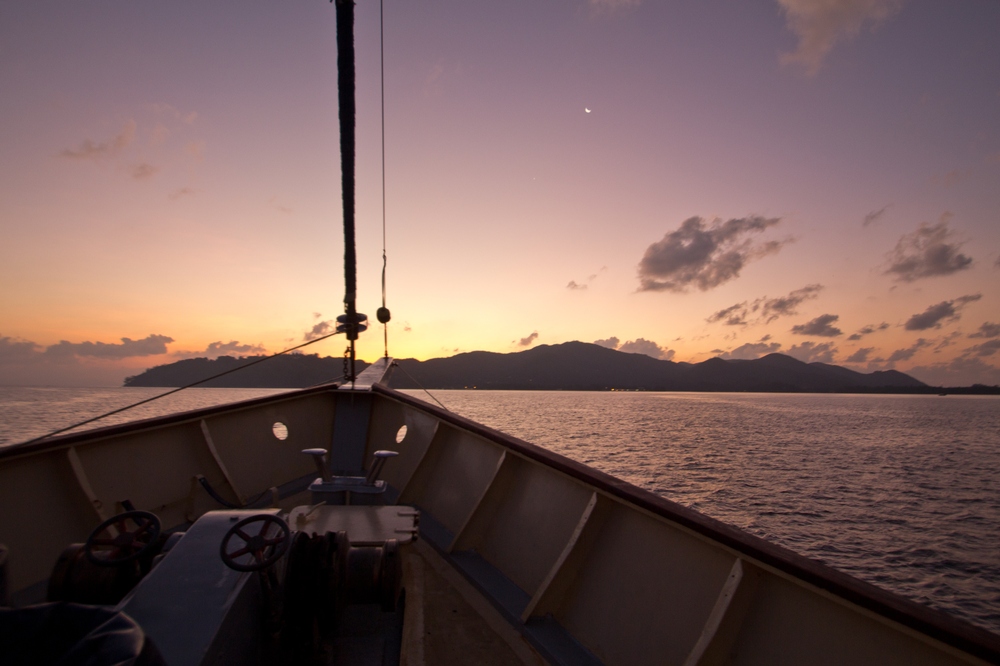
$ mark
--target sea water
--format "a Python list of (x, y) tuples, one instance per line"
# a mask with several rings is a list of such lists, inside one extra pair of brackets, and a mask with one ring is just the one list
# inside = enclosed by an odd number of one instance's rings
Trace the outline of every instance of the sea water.
[[(433, 391), (434, 396), (454, 412), (589, 465), (887, 589), (1000, 634), (1000, 396), (958, 396), (476, 391)], [(22, 441), (95, 414), (157, 394), (163, 389), (0, 389), (0, 444)], [(281, 392), (252, 389), (192, 389), (144, 406), (141, 413), (115, 416), (117, 422)], [(431, 400), (420, 391), (407, 392)]]

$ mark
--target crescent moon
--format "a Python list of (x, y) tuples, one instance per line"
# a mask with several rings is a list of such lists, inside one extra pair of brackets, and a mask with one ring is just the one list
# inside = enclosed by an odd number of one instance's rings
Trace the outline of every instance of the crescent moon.
[(591, 109), (585, 107), (585, 112), (589, 114), (590, 112), (591, 114)]

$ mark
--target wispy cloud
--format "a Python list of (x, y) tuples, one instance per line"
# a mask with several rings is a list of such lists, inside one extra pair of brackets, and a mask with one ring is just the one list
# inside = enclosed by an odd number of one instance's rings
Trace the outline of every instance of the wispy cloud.
[(189, 187), (184, 187), (178, 189), (174, 191), (169, 195), (168, 195), (171, 200), (176, 200), (184, 197), (191, 196), (197, 194), (197, 190)]
[(858, 349), (844, 360), (842, 361), (845, 363), (853, 363), (860, 364), (865, 363), (868, 361), (871, 354), (875, 349), (871, 347), (864, 347)]
[(709, 316), (706, 320), (709, 323), (716, 323), (720, 321), (729, 326), (743, 326), (749, 324), (747, 319), (749, 312), (746, 300), (745, 301), (733, 305), (718, 311)]
[(588, 4), (593, 10), (611, 12), (638, 6), (642, 3), (642, 0), (588, 0)]
[(1000, 337), (1000, 324), (989, 322), (984, 322), (976, 333), (971, 334), (967, 337), (974, 338), (993, 338)]
[(871, 334), (877, 331), (881, 331), (889, 328), (889, 324), (884, 322), (878, 325), (867, 325), (863, 327), (855, 333), (846, 338), (851, 341), (855, 341), (859, 340), (863, 337)]
[(754, 323), (770, 323), (781, 317), (795, 315), (798, 307), (804, 301), (817, 298), (824, 287), (819, 284), (811, 284), (791, 292), (786, 296), (774, 298), (763, 297), (755, 300), (751, 303), (745, 301), (713, 313), (706, 321), (710, 323), (722, 322), (726, 325), (733, 326)]
[(220, 341), (209, 343), (205, 350), (197, 351), (178, 351), (173, 353), (172, 356), (182, 358), (216, 358), (222, 356), (236, 356), (257, 355), (265, 353), (266, 349), (261, 344), (247, 344), (236, 341), (231, 341), (224, 343)]
[(658, 359), (665, 360), (670, 360), (675, 356), (675, 351), (663, 347), (652, 341), (640, 337), (635, 340), (626, 342), (619, 346), (618, 351), (627, 353), (642, 354)]
[(812, 284), (791, 292), (787, 296), (771, 299), (764, 298), (760, 303), (761, 313), (767, 324), (780, 317), (793, 315), (797, 314), (797, 307), (804, 301), (817, 298), (823, 286), (819, 284)]
[(118, 343), (108, 343), (97, 341), (71, 342), (64, 340), (46, 347), (29, 340), (0, 336), (0, 385), (28, 386), (39, 385), (68, 385), (83, 386), (120, 385), (128, 370), (127, 359), (162, 355), (166, 353), (166, 345), (174, 341), (168, 336), (154, 334), (138, 340), (125, 337)]
[(801, 65), (809, 76), (815, 75), (821, 67), (824, 60), (837, 42), (856, 37), (865, 26), (874, 28), (898, 12), (904, 4), (903, 0), (777, 0), (785, 14), (788, 27), (796, 34), (798, 41), (796, 51), (782, 55), (782, 62)]
[(58, 155), (64, 158), (86, 160), (100, 160), (116, 156), (133, 142), (136, 132), (136, 121), (129, 119), (124, 125), (121, 131), (113, 137), (102, 141), (96, 141), (89, 139), (83, 140), (79, 146), (62, 150)]
[(526, 337), (522, 338), (518, 341), (518, 345), (524, 347), (529, 346), (536, 341), (539, 336), (539, 332), (535, 331)]
[(931, 345), (931, 342), (923, 338), (919, 338), (909, 347), (896, 350), (889, 356), (886, 362), (890, 366), (897, 362), (909, 360), (920, 350)]
[(893, 251), (887, 255), (887, 264), (884, 274), (893, 276), (897, 281), (910, 282), (923, 278), (950, 275), (970, 267), (973, 262), (972, 258), (959, 252), (962, 243), (950, 242), (954, 234), (948, 227), (950, 216), (945, 214), (937, 224), (922, 223), (916, 231), (902, 236)]
[(303, 336), (302, 341), (305, 342), (315, 340), (334, 332), (336, 329), (336, 324), (334, 320), (326, 320), (316, 323), (308, 332), (307, 330)]
[(120, 360), (129, 357), (138, 357), (165, 354), (167, 350), (165, 346), (175, 340), (167, 336), (154, 334), (140, 340), (133, 340), (127, 337), (121, 338), (121, 343), (87, 342), (73, 343), (64, 340), (45, 349), (44, 353), (51, 357), (66, 357), (70, 356)]
[(204, 155), (206, 146), (206, 142), (202, 140), (197, 140), (193, 141), (190, 141), (184, 145), (184, 152), (191, 157), (196, 163), (201, 163), (204, 159)]
[(720, 354), (719, 357), (726, 360), (752, 360), (768, 354), (778, 352), (781, 348), (781, 343), (763, 341), (752, 343), (746, 343), (730, 351)]
[(890, 206), (887, 205), (878, 210), (870, 212), (864, 216), (862, 224), (863, 227), (867, 227), (881, 219)]
[(131, 167), (131, 174), (134, 179), (139, 180), (147, 180), (153, 177), (159, 170), (159, 168), (147, 163), (141, 163)]
[(613, 336), (607, 339), (597, 340), (593, 344), (627, 353), (642, 354), (658, 359), (667, 360), (671, 360), (675, 355), (675, 351), (661, 346), (653, 341), (642, 338), (641, 337), (634, 340), (621, 343), (618, 337)]
[(810, 321), (805, 324), (793, 326), (791, 332), (801, 335), (828, 337), (834, 337), (842, 334), (841, 330), (832, 325), (839, 319), (839, 315), (829, 314), (824, 314)]
[(41, 356), (43, 349), (41, 346), (34, 342), (6, 336), (0, 336), (0, 366), (15, 363), (19, 364), (29, 362)]
[(982, 294), (974, 294), (938, 303), (927, 308), (924, 312), (911, 316), (904, 326), (906, 330), (917, 331), (940, 328), (945, 323), (958, 320), (960, 310), (970, 303), (981, 300)]
[(613, 336), (607, 339), (596, 340), (592, 343), (606, 348), (613, 349), (617, 349), (620, 343), (619, 338)]
[(976, 345), (967, 349), (965, 353), (970, 353), (980, 357), (988, 357), (1000, 352), (1000, 339), (992, 339), (978, 345)]
[(738, 277), (741, 270), (749, 261), (777, 252), (787, 241), (769, 241), (755, 244), (749, 238), (778, 224), (781, 219), (751, 216), (723, 221), (717, 218), (708, 224), (702, 217), (692, 217), (684, 221), (677, 230), (667, 233), (664, 238), (648, 247), (639, 265), (640, 291), (663, 291), (684, 292), (693, 285), (704, 292)]
[(804, 362), (809, 363), (817, 362), (824, 363), (833, 363), (837, 350), (833, 342), (817, 343), (807, 341), (797, 345), (794, 345), (785, 352), (790, 356)]
[(584, 290), (588, 289), (589, 285), (595, 281), (599, 276), (608, 270), (606, 266), (602, 266), (597, 273), (590, 274), (587, 278), (586, 283), (579, 283), (574, 280), (572, 280), (568, 283), (566, 288), (570, 290)]
[(0, 336), (0, 363), (31, 363), (43, 361), (56, 361), (63, 362), (83, 358), (106, 360), (121, 360), (127, 358), (159, 355), (167, 353), (166, 345), (175, 341), (170, 336), (152, 334), (142, 339), (136, 340), (126, 337), (121, 338), (121, 343), (111, 343), (87, 341), (74, 343), (64, 340), (46, 347), (31, 341)]

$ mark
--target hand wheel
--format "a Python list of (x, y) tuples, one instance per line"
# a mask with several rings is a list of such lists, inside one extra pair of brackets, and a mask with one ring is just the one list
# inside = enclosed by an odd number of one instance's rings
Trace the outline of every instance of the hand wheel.
[[(84, 545), (85, 556), (92, 563), (99, 566), (117, 566), (135, 560), (154, 546), (160, 534), (161, 526), (159, 519), (155, 514), (146, 511), (132, 510), (117, 515), (105, 521), (92, 531)], [(113, 536), (109, 529), (113, 524), (118, 530), (117, 536)], [(128, 522), (135, 524), (135, 529), (128, 530)]]
[[(288, 548), (291, 538), (289, 527), (284, 520), (275, 515), (267, 514), (259, 514), (241, 520), (228, 530), (220, 546), (220, 555), (225, 565), (234, 570), (244, 572), (263, 570), (277, 562)], [(242, 547), (235, 543), (231, 548), (229, 544), (233, 537), (238, 537), (242, 542)], [(247, 555), (251, 556), (241, 564), (237, 559)], [(260, 523), (259, 530), (255, 524)], [(274, 536), (269, 536), (269, 531)], [(276, 528), (276, 532), (272, 528)]]

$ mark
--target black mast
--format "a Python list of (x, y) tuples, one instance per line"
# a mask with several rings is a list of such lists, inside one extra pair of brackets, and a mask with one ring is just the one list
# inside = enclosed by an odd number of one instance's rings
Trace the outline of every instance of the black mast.
[(355, 365), (355, 343), (360, 332), (366, 329), (366, 316), (357, 312), (356, 307), (357, 290), (356, 283), (355, 218), (355, 119), (356, 115), (355, 94), (354, 9), (354, 0), (331, 0), (335, 2), (337, 27), (339, 122), (340, 131), (344, 240), (345, 293), (344, 302), (345, 314), (338, 318), (338, 329), (343, 331), (350, 343), (349, 352), (350, 366), (345, 378), (353, 382), (356, 378)]

